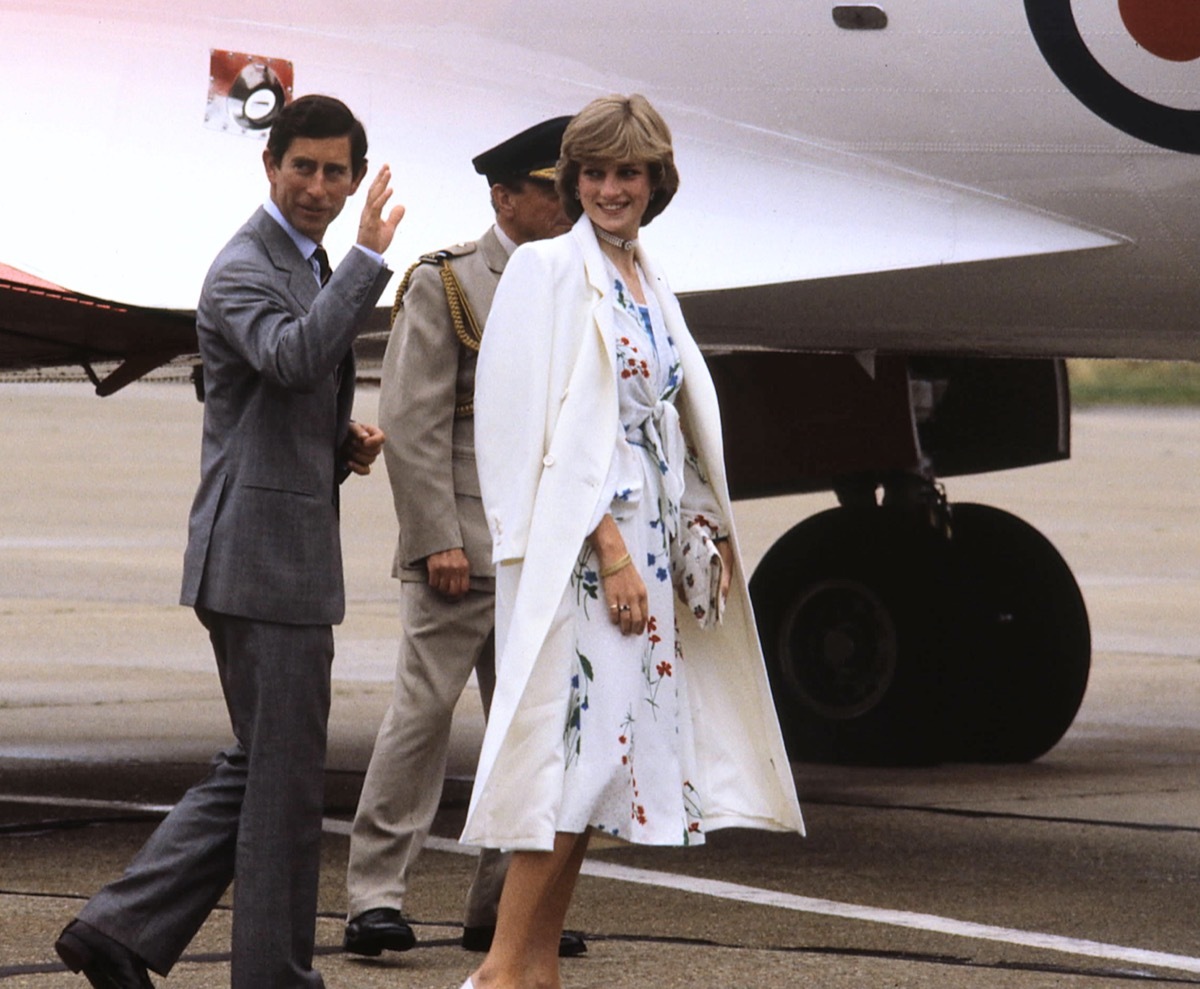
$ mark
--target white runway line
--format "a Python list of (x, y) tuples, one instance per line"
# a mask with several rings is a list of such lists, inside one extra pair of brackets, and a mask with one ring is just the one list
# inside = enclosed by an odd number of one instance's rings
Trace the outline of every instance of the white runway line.
[(1037, 948), (1155, 967), (1200, 973), (1200, 958), (1154, 951), (963, 921), (933, 915), (863, 906), (795, 895), (736, 884), (609, 864), (584, 862), (584, 874), (628, 882), (651, 885), (720, 898), (810, 913)]
[[(1132, 964), (1200, 974), (1200, 958), (958, 920), (927, 914), (871, 907), (797, 895), (743, 885), (609, 863), (585, 860), (582, 871), (585, 875), (781, 909), (1010, 944)], [(2, 800), (10, 802), (146, 812), (169, 812), (170, 805), (5, 794)], [(477, 856), (480, 850), (450, 839), (430, 836), (424, 846), (439, 852)], [(322, 830), (332, 834), (349, 836), (352, 822), (326, 818)]]
[[(1139, 965), (1200, 973), (1200, 958), (963, 921), (927, 914), (870, 907), (796, 895), (737, 884), (586, 860), (581, 873), (590, 876), (681, 891), (695, 894), (800, 912), (907, 928), (975, 939), (999, 942)], [(466, 847), (455, 841), (431, 836), (425, 846), (439, 851), (462, 854), (478, 854), (478, 849)], [(348, 834), (350, 829), (347, 823), (327, 821), (326, 825), (338, 825), (337, 833)]]

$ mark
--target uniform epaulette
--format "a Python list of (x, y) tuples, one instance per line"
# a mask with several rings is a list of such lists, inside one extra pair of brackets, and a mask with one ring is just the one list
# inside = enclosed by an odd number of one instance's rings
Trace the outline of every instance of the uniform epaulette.
[(414, 271), (423, 264), (432, 264), (438, 268), (446, 295), (447, 303), (456, 335), (462, 344), (473, 351), (478, 351), (483, 331), (448, 260), (468, 255), (477, 250), (477, 243), (470, 242), (423, 255), (407, 269), (399, 285), (391, 312), (391, 322), (393, 326), (403, 304), (403, 299)]
[(438, 258), (443, 260), (470, 255), (478, 249), (478, 244), (475, 242), (467, 242), (456, 244), (425, 256), (429, 258)]

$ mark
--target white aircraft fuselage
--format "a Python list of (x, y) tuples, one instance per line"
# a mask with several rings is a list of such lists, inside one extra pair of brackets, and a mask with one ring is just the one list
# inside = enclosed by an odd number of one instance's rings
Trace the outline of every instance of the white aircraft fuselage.
[[(367, 125), (372, 165), (391, 163), (397, 199), (408, 211), (388, 258), (399, 271), (423, 253), (478, 236), (491, 221), (487, 190), (470, 159), (517, 131), (611, 92), (646, 94), (672, 127), (682, 189), (643, 239), (671, 278), (721, 393), (731, 485), (740, 497), (832, 486), (841, 507), (799, 523), (765, 557), (751, 583), (763, 646), (789, 744), (800, 758), (863, 761), (1036, 758), (1070, 725), (1086, 685), (1091, 644), (1085, 605), (1064, 560), (1030, 527), (995, 508), (948, 504), (936, 478), (1069, 456), (1069, 403), (1064, 356), (1196, 359), (1200, 292), (1200, 21), (1171, 0), (887, 0), (870, 3), (666, 0), (581, 7), (549, 0), (344, 3), (121, 0), (0, 0), (0, 86), (4, 90), (3, 219), (0, 223), (0, 365), (125, 361), (97, 390), (108, 394), (195, 343), (190, 320), (210, 258), (268, 194), (260, 159), (267, 125), (284, 99), (317, 91), (342, 97)], [(335, 221), (325, 242), (335, 260), (350, 246), (354, 216)]]
[[(838, 319), (836, 300), (855, 292), (818, 293), (806, 319), (803, 291), (765, 292), (758, 320), (699, 332), (729, 346), (945, 351), (1193, 357), (1200, 180), (1194, 157), (1134, 137), (1094, 113), (1052, 72), (1021, 2), (928, 0), (859, 5), (824, 3), (608, 4), (592, 13), (554, 2), (345, 4), (192, 2), (26, 3), (0, 1), (0, 82), (6, 94), (4, 170), (9, 203), (0, 233), (0, 261), (82, 293), (151, 307), (191, 308), (209, 258), (265, 195), (258, 134), (205, 126), (212, 49), (287, 60), (294, 69), (294, 93), (327, 91), (345, 98), (367, 124), (373, 162), (393, 164), (398, 198), (410, 209), (393, 253), (397, 267), (424, 251), (474, 236), (489, 220), (486, 192), (469, 159), (532, 120), (577, 109), (598, 93), (642, 91), (661, 109), (674, 131), (683, 186), (670, 211), (645, 235), (681, 293), (1035, 258), (1038, 264), (993, 264), (982, 278), (964, 268), (957, 303), (931, 313), (920, 276), (906, 280), (921, 319), (896, 297), (849, 320)], [(1200, 114), (1197, 65), (1151, 54), (1130, 32), (1113, 3), (1064, 3), (1098, 62), (1132, 92)], [(887, 26), (851, 29), (841, 8), (883, 12)], [(355, 227), (349, 216), (330, 233), (343, 250)]]

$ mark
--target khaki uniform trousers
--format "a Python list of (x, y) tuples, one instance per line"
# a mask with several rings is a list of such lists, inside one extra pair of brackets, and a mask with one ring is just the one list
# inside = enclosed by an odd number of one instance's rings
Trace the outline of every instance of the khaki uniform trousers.
[[(439, 804), (445, 778), (452, 714), (473, 668), (477, 673), (485, 714), (489, 710), (495, 682), (494, 657), (494, 594), (472, 588), (463, 599), (451, 603), (423, 582), (401, 581), (400, 608), (402, 631), (392, 700), (379, 729), (353, 825), (347, 881), (349, 919), (371, 909), (384, 907), (402, 910), (409, 872), (427, 838)], [(493, 926), (509, 857), (495, 850), (483, 850), (467, 898), (465, 926)]]

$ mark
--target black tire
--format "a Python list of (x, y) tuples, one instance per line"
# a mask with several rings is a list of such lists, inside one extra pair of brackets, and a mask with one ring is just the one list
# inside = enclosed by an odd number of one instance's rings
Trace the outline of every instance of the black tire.
[(947, 656), (944, 673), (946, 757), (960, 762), (1026, 762), (1041, 756), (1056, 744), (1071, 725), (1084, 696), (1090, 667), (1091, 645), (1088, 616), (1080, 590), (1067, 564), (1049, 541), (1030, 525), (1009, 513), (984, 505), (965, 503), (953, 505), (950, 564), (954, 645)]
[(940, 656), (945, 652), (943, 601), (939, 575), (945, 570), (946, 540), (914, 515), (881, 508), (843, 506), (806, 519), (780, 538), (761, 561), (749, 584), (779, 719), (791, 757), (804, 761), (889, 765), (938, 762), (944, 746), (937, 712)]

